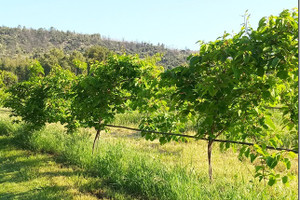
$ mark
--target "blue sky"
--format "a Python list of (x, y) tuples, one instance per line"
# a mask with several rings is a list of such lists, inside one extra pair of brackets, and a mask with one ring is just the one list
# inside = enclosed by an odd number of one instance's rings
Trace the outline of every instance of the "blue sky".
[(206, 0), (124, 0), (84, 0), (84, 1), (72, 0), (0, 0), (0, 26), (16, 27), (19, 25), (34, 28), (48, 28), (53, 27), (59, 30), (68, 30), (80, 33), (98, 33), (103, 36), (110, 37), (110, 39), (145, 42), (149, 42), (154, 44), (163, 43), (168, 47), (182, 49), (188, 48), (198, 51), (199, 45), (195, 44), (198, 40), (211, 41), (222, 35), (225, 31), (229, 33), (238, 32), (243, 22), (243, 15), (247, 9), (250, 14), (250, 25), (255, 29), (258, 22), (262, 17), (272, 15), (277, 15), (284, 9), (289, 9), (298, 7), (298, 0)]

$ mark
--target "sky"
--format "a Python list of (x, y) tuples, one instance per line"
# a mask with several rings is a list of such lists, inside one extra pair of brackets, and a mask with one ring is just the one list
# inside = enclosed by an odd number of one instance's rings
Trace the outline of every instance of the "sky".
[(195, 42), (202, 40), (206, 42), (216, 40), (218, 37), (223, 35), (224, 31), (231, 33), (238, 33), (244, 21), (242, 16), (247, 9), (250, 15), (249, 24), (256, 29), (259, 20), (264, 16), (277, 15), (285, 9), (290, 9), (298, 7), (298, 0), (205, 0), (79, 0), (0, 0), (0, 26), (17, 27), (18, 25), (36, 29), (53, 27), (59, 30), (90, 34), (98, 33), (103, 37), (108, 37), (115, 40), (122, 40), (138, 42), (148, 42), (154, 44), (162, 43), (169, 48), (198, 50), (200, 45)]

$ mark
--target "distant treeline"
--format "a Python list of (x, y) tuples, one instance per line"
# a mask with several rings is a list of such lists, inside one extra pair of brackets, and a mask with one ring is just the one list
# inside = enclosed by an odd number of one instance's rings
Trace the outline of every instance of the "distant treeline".
[[(57, 30), (54, 28), (50, 28), (49, 30), (41, 28), (36, 30), (35, 29), (22, 27), (12, 28), (1, 26), (0, 29), (0, 69), (10, 71), (16, 74), (20, 80), (26, 80), (26, 67), (31, 59), (37, 59), (43, 64), (49, 65), (58, 64), (64, 67), (70, 66), (73, 61), (74, 57), (78, 58), (82, 61), (88, 61), (91, 59), (95, 60), (90, 51), (95, 51), (95, 48), (102, 48), (116, 53), (139, 54), (141, 58), (148, 56), (152, 56), (156, 54), (162, 54), (161, 60), (158, 64), (162, 65), (166, 69), (170, 69), (180, 65), (185, 65), (187, 56), (194, 52), (188, 49), (184, 50), (169, 49), (163, 44), (155, 45), (143, 42), (114, 41), (106, 37), (103, 37), (99, 34), (81, 34), (68, 31), (66, 32)], [(49, 70), (46, 65), (45, 73)], [(49, 63), (46, 62), (48, 59)]]
[(113, 53), (113, 52), (104, 47), (98, 46), (93, 46), (88, 48), (82, 53), (76, 50), (70, 51), (69, 53), (65, 52), (61, 49), (57, 48), (53, 48), (45, 52), (36, 53), (31, 56), (26, 56), (26, 54), (21, 55), (19, 54), (13, 57), (7, 56), (0, 58), (0, 71), (7, 71), (12, 73), (16, 75), (19, 82), (22, 81), (28, 80), (29, 76), (29, 71), (30, 66), (38, 61), (41, 65), (46, 75), (50, 72), (53, 67), (57, 65), (61, 66), (63, 69), (67, 69), (76, 74), (81, 74), (80, 68), (84, 66), (88, 68), (97, 61), (102, 62), (109, 54)]

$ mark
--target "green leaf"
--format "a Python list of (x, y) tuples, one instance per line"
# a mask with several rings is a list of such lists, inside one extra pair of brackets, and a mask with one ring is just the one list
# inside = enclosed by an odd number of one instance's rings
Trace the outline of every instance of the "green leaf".
[(271, 167), (274, 160), (271, 156), (268, 156), (266, 160), (267, 165), (270, 167)]
[(267, 165), (272, 169), (278, 164), (278, 160), (277, 159), (270, 156), (268, 156), (266, 160)]
[[(222, 151), (224, 150), (224, 142), (221, 142), (220, 145), (221, 152)], [(240, 155), (239, 158), (241, 155), (240, 153)]]
[(291, 168), (291, 163), (288, 159), (286, 162), (285, 160), (286, 168), (289, 169)]
[(283, 178), (282, 176), (282, 180), (283, 184), (286, 184), (288, 181), (288, 176), (284, 176)]
[(271, 93), (268, 91), (264, 91), (262, 95), (262, 97), (266, 100), (271, 97)]
[(216, 94), (218, 90), (216, 89), (212, 86), (211, 87), (210, 86), (208, 90), (209, 92), (209, 93), (212, 97), (216, 95), (214, 94)]
[(276, 159), (275, 159), (271, 166), (271, 170), (272, 169), (277, 166), (278, 162)]
[(263, 51), (264, 53), (270, 51), (271, 49), (271, 47), (269, 46), (265, 47), (264, 46)]
[(159, 140), (160, 144), (165, 144), (167, 141), (165, 137), (160, 137)]
[(250, 55), (248, 53), (243, 55), (243, 59), (246, 65), (247, 64), (248, 64), (250, 60)]
[(192, 66), (200, 62), (200, 56), (194, 56), (192, 58), (191, 56), (190, 62), (191, 67)]
[(265, 122), (270, 128), (275, 129), (276, 128), (272, 120), (269, 116), (265, 116)]
[(180, 128), (179, 131), (179, 132), (184, 133), (185, 131), (185, 129), (184, 128)]
[(256, 155), (252, 153), (250, 155), (250, 160), (252, 164), (255, 159), (256, 159), (257, 155)]
[(230, 144), (231, 143), (227, 142), (226, 141), (225, 146), (227, 149), (230, 148)]
[[(241, 157), (244, 153), (246, 149), (246, 146), (243, 146), (240, 150), (239, 157)], [(223, 144), (222, 142), (221, 144)]]
[(297, 154), (293, 152), (290, 152), (288, 153), (291, 158), (296, 158), (297, 156)]
[(260, 19), (258, 29), (259, 30), (265, 26), (266, 26), (266, 21), (267, 21), (266, 17), (264, 17)]
[(258, 68), (257, 69), (257, 75), (259, 76), (263, 76), (265, 72), (264, 68), (261, 66)]
[(241, 74), (239, 69), (234, 66), (232, 66), (232, 68), (234, 75), (235, 78), (238, 79), (240, 78), (240, 74)]
[(272, 177), (271, 177), (268, 182), (269, 187), (270, 186), (272, 186), (276, 183), (276, 179)]
[(261, 154), (261, 155), (265, 156), (265, 152), (263, 151), (262, 147), (258, 146), (260, 145), (254, 144), (254, 146), (256, 149), (257, 153)]
[(263, 166), (255, 166), (255, 171), (257, 172), (261, 169), (263, 169)]
[(282, 71), (280, 71), (275, 75), (281, 79), (283, 79), (283, 80), (288, 78), (288, 72), (286, 71), (280, 70)]
[(255, 177), (262, 176), (262, 173), (256, 173), (254, 177), (257, 178)]
[(280, 59), (276, 57), (272, 60), (271, 67), (272, 65), (272, 69), (273, 68), (277, 67), (278, 63), (279, 65)]
[(145, 136), (146, 140), (152, 139), (151, 138), (150, 134), (146, 133)]
[(271, 139), (269, 140), (271, 145), (275, 148), (277, 147), (277, 144), (275, 140), (273, 139)]
[(292, 130), (295, 124), (291, 122), (287, 124), (289, 130)]
[(248, 148), (245, 152), (245, 155), (248, 159), (250, 152), (250, 148)]

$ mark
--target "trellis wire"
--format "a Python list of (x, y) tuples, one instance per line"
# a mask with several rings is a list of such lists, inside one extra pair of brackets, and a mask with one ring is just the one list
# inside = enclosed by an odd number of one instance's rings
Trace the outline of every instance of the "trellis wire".
[[(140, 129), (123, 126), (107, 124), (103, 126), (109, 127), (116, 128), (128, 129), (129, 130), (145, 132), (158, 134), (165, 135), (176, 136), (189, 138), (193, 138), (198, 140), (202, 140), (209, 141), (209, 139), (205, 138), (200, 138), (196, 136), (194, 136), (183, 134), (169, 133), (157, 131), (151, 130), (142, 130)], [(227, 140), (217, 139), (212, 140), (215, 142), (220, 142), (238, 144), (250, 146), (254, 146), (254, 143), (244, 142)], [(268, 149), (280, 151), (284, 151), (293, 152), (298, 154), (298, 151), (291, 149), (284, 148), (278, 147), (266, 146), (267, 150)]]

